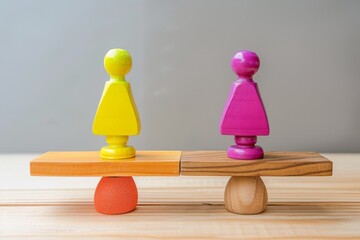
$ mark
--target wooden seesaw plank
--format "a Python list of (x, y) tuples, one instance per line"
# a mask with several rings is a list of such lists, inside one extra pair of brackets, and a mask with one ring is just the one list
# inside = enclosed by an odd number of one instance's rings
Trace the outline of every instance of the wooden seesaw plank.
[(226, 151), (183, 151), (181, 159), (181, 175), (196, 176), (332, 176), (332, 162), (318, 153), (312, 152), (266, 152), (263, 159), (255, 160), (236, 160), (228, 157)]
[(135, 158), (116, 160), (107, 160), (101, 159), (98, 151), (90, 151), (86, 152), (48, 152), (34, 159), (30, 163), (30, 171), (32, 176), (179, 176), (181, 151), (137, 151)]

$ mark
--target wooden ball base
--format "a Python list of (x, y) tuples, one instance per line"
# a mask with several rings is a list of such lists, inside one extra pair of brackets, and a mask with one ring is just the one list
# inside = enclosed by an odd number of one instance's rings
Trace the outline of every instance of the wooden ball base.
[(138, 200), (138, 193), (136, 185), (132, 177), (102, 177), (95, 191), (94, 198), (94, 205), (97, 212), (110, 215), (127, 213), (132, 211), (136, 208)]
[(224, 199), (226, 209), (231, 212), (238, 214), (257, 214), (265, 211), (267, 205), (268, 199), (267, 191), (265, 186), (261, 178), (257, 176), (256, 177), (246, 176), (232, 176), (228, 182), (225, 190)]

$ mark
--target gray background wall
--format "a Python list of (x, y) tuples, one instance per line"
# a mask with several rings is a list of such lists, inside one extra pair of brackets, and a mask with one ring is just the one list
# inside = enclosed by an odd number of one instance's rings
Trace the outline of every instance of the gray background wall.
[(92, 135), (91, 128), (93, 119), (107, 76), (102, 63), (104, 54), (111, 48), (119, 47), (129, 50), (133, 57), (133, 68), (127, 79), (131, 83), (142, 121), (142, 134), (131, 139), (130, 143), (141, 149), (225, 149), (232, 142), (232, 138), (218, 134), (219, 119), (231, 84), (236, 78), (230, 67), (230, 61), (236, 50), (247, 49), (256, 51), (261, 59), (261, 67), (255, 79), (258, 83), (267, 111), (271, 128), (271, 136), (259, 138), (259, 143), (267, 150), (311, 150), (323, 152), (360, 152), (360, 1), (187, 1), (14, 1), (0, 1), (0, 110), (0, 152), (41, 152), (51, 150), (97, 150), (105, 143), (104, 137)]

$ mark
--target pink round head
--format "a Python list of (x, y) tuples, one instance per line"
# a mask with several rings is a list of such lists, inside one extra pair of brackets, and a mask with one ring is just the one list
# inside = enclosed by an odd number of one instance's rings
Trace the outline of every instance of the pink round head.
[(252, 78), (252, 76), (256, 73), (259, 68), (260, 64), (260, 62), (259, 58), (255, 52), (248, 51), (244, 50), (237, 53), (235, 55), (232, 60), (232, 68), (235, 73), (241, 78)]

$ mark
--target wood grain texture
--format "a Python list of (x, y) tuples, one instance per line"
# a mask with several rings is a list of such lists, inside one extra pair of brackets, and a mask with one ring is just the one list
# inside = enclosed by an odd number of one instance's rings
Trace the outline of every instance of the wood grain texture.
[(261, 213), (266, 210), (268, 199), (267, 191), (263, 181), (262, 181), (261, 177), (252, 177), (236, 176), (232, 176), (226, 186), (225, 190), (224, 199), (225, 206), (228, 211), (238, 214), (256, 214)]
[(332, 162), (318, 153), (310, 152), (266, 152), (263, 159), (255, 160), (235, 160), (227, 157), (226, 151), (183, 151), (181, 159), (181, 175), (194, 176), (332, 176)]
[(105, 160), (100, 158), (99, 152), (94, 151), (92, 152), (48, 152), (34, 159), (30, 163), (30, 171), (32, 176), (179, 176), (179, 165), (181, 153), (180, 151), (137, 151), (135, 158), (118, 160)]
[(152, 240), (157, 239), (162, 240), (187, 239), (192, 240), (199, 239), (203, 240), (226, 239), (337, 239), (359, 239), (360, 211), (360, 204), (350, 204), (335, 203), (331, 204), (317, 203), (308, 203), (276, 202), (270, 203), (266, 212), (258, 215), (239, 215), (231, 213), (225, 210), (224, 205), (188, 204), (168, 204), (160, 202), (151, 204), (144, 203), (139, 205), (135, 211), (124, 215), (103, 215), (96, 212), (91, 204), (79, 204), (75, 203), (63, 204), (20, 206), (0, 206), (0, 216), (7, 216), (3, 223), (0, 236), (4, 239), (112, 239), (145, 239)]

